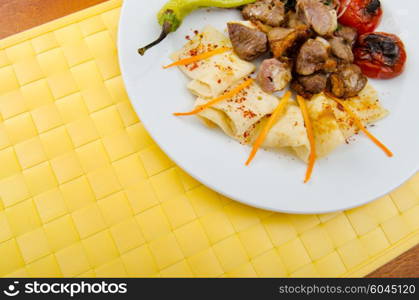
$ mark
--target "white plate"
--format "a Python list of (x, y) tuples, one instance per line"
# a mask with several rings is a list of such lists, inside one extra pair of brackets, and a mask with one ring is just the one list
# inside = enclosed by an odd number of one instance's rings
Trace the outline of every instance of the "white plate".
[(306, 214), (339, 211), (365, 204), (386, 194), (396, 188), (419, 170), (419, 98), (418, 94), (419, 62), (418, 56), (419, 42), (419, 23), (417, 17), (419, 2), (415, 0), (398, 1), (394, 0), (383, 1), (385, 16), (380, 29), (400, 35), (406, 45), (408, 53), (408, 65), (406, 71), (401, 77), (388, 81), (374, 81), (373, 85), (378, 89), (384, 106), (391, 111), (391, 115), (371, 129), (395, 154), (395, 158), (389, 159), (365, 137), (360, 136), (353, 142), (340, 148), (328, 158), (318, 161), (312, 180), (308, 185), (302, 183), (307, 166), (296, 159), (271, 152), (261, 151), (250, 168), (244, 166), (250, 150), (227, 137), (218, 130), (207, 129), (196, 117), (174, 118), (173, 112), (190, 110), (195, 99), (186, 89), (187, 78), (176, 68), (163, 70), (161, 66), (169, 62), (168, 55), (184, 46), (186, 35), (191, 35), (195, 29), (202, 29), (205, 25), (210, 24), (224, 30), (227, 21), (241, 18), (237, 10), (205, 9), (195, 12), (187, 18), (179, 30), (171, 35), (161, 44), (151, 50), (143, 57), (137, 55), (137, 49), (155, 38), (160, 32), (155, 15), (166, 0), (141, 1), (135, 0), (125, 0), (120, 23), (119, 38), (119, 55), (124, 81), (133, 105), (143, 123), (153, 138), (171, 159), (192, 176), (207, 186), (228, 197), (255, 207), (281, 212)]

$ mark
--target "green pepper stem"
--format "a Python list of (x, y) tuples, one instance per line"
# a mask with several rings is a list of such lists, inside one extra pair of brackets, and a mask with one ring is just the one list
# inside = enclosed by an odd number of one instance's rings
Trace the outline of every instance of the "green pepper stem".
[(144, 47), (138, 49), (138, 53), (142, 56), (146, 53), (146, 51), (163, 41), (168, 35), (172, 30), (172, 25), (169, 21), (165, 21), (162, 27), (162, 31), (160, 35), (156, 40)]

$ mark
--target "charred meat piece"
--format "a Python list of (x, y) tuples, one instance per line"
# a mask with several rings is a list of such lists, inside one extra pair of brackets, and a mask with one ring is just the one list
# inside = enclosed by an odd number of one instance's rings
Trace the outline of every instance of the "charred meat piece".
[(268, 32), (272, 30), (275, 27), (270, 26), (265, 24), (260, 21), (252, 21), (253, 25), (257, 27), (258, 29), (266, 34), (268, 34)]
[(329, 59), (330, 48), (330, 44), (322, 38), (318, 37), (315, 39), (310, 39), (304, 43), (299, 52), (296, 61), (296, 72), (301, 75), (310, 75), (326, 67), (327, 71), (334, 70), (332, 69), (336, 66), (332, 65), (333, 61)]
[(293, 80), (291, 84), (291, 89), (293, 90), (299, 95), (306, 99), (311, 99), (313, 95), (313, 94), (307, 92), (302, 85), (297, 80)]
[(293, 50), (303, 43), (311, 36), (311, 32), (308, 26), (304, 25), (294, 28), (285, 28), (277, 27), (268, 32), (268, 38), (271, 50), (275, 58), (279, 58), (291, 54), (292, 50)]
[(286, 24), (288, 28), (295, 28), (302, 25), (306, 25), (304, 23), (298, 16), (294, 11), (290, 10), (286, 15), (286, 20), (287, 20)]
[(354, 55), (352, 49), (357, 39), (358, 35), (356, 29), (349, 27), (343, 26), (339, 26), (339, 28), (335, 31), (334, 36), (329, 39), (329, 43), (330, 43), (333, 54), (344, 62), (347, 63), (352, 63), (354, 60)]
[(352, 50), (352, 46), (345, 41), (342, 37), (334, 37), (328, 40), (331, 46), (332, 52), (336, 57), (342, 60), (347, 63), (352, 63), (354, 60), (354, 55)]
[(283, 90), (288, 84), (292, 80), (291, 70), (290, 66), (286, 63), (280, 61), (274, 58), (264, 60), (261, 65), (259, 71), (257, 75), (257, 81), (262, 89), (267, 93), (271, 94), (277, 91)]
[(296, 39), (296, 29), (292, 29), (277, 27), (268, 32), (268, 39), (270, 47), (274, 57), (279, 58), (283, 56), (287, 51), (291, 47), (292, 47)]
[(328, 78), (327, 74), (323, 73), (317, 73), (307, 76), (299, 76), (295, 78), (292, 84), (292, 88), (300, 95), (307, 99), (309, 99), (315, 94), (321, 93), (326, 89), (327, 85)]
[(360, 91), (362, 91), (366, 85), (368, 81), (366, 77), (362, 74), (361, 70), (357, 65), (351, 64), (347, 64), (345, 65), (340, 65), (337, 72), (331, 74), (329, 78), (328, 87), (331, 93), (337, 97), (341, 98), (345, 98), (354, 97), (358, 95)]
[(260, 21), (265, 24), (271, 26), (276, 27), (280, 26), (283, 22), (285, 18), (285, 8), (283, 3), (279, 0), (260, 0), (254, 3), (246, 5), (243, 9), (242, 12), (244, 19), (254, 21)]
[(353, 47), (358, 37), (358, 35), (357, 30), (351, 27), (345, 26), (340, 25), (336, 31), (335, 31), (334, 35), (337, 37), (343, 38), (344, 41), (352, 47)]
[(322, 70), (328, 73), (331, 73), (336, 71), (338, 66), (338, 62), (335, 58), (329, 57), (326, 61), (324, 65), (323, 66)]
[(329, 35), (333, 34), (337, 27), (337, 14), (335, 9), (330, 6), (325, 4), (320, 0), (297, 0), (296, 6), (296, 10), (299, 17), (304, 23), (311, 26), (315, 32), (322, 36)]
[(235, 52), (241, 59), (245, 60), (250, 61), (258, 57), (264, 53), (268, 51), (268, 42), (267, 35), (255, 27), (250, 23), (244, 22), (240, 23), (236, 22), (235, 23), (231, 22), (233, 23), (228, 23), (228, 28), (229, 36), (233, 46)]

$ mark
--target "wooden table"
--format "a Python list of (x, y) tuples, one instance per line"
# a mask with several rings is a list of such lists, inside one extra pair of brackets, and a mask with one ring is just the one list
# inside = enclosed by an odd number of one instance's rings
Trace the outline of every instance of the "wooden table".
[[(0, 39), (55, 19), (99, 3), (107, 0), (0, 0)], [(369, 275), (368, 277), (419, 277), (419, 245), (398, 258)]]

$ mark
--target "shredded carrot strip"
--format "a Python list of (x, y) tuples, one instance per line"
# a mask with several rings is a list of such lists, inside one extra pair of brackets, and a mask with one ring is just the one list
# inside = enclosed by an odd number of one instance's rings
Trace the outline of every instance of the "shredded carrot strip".
[(306, 128), (311, 150), (310, 151), (309, 162), (308, 167), (306, 173), (305, 181), (303, 182), (307, 183), (310, 181), (317, 157), (316, 152), (316, 148), (313, 128), (312, 125), (304, 98), (298, 95), (297, 98), (300, 108), (302, 112)]
[(188, 116), (197, 114), (206, 109), (224, 100), (231, 98), (252, 84), (253, 80), (254, 79), (250, 78), (230, 91), (225, 93), (222, 95), (212, 100), (211, 100), (205, 104), (198, 106), (193, 110), (189, 112), (183, 113), (174, 113), (175, 116)]
[(165, 69), (170, 68), (175, 66), (186, 65), (202, 60), (206, 59), (211, 57), (225, 52), (231, 50), (231, 48), (225, 47), (221, 47), (211, 51), (205, 52), (201, 54), (180, 60), (168, 65), (162, 67)]
[(276, 123), (286, 107), (291, 96), (291, 92), (289, 90), (281, 99), (279, 104), (269, 119), (267, 123), (263, 129), (262, 130), (254, 144), (253, 147), (252, 151), (246, 163), (246, 167), (247, 165), (248, 167), (255, 157), (259, 149), (262, 145), (266, 138), (269, 132)]
[(357, 127), (373, 142), (380, 148), (383, 150), (388, 157), (392, 157), (395, 155), (388, 148), (373, 135), (369, 132), (363, 124), (362, 122), (357, 116), (349, 107), (345, 102), (333, 96), (328, 93), (327, 96), (331, 98), (343, 107), (344, 109), (353, 120)]

